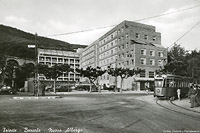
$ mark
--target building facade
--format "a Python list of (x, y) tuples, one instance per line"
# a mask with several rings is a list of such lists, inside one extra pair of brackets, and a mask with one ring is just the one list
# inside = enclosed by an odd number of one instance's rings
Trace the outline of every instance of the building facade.
[[(83, 50), (80, 55), (80, 65), (83, 69), (89, 66), (95, 67), (100, 66), (105, 71), (109, 65), (114, 68), (117, 67), (130, 68), (128, 69), (138, 68), (145, 69), (145, 73), (141, 73), (133, 77), (124, 80), (123, 89), (129, 89), (140, 90), (144, 89), (145, 83), (148, 82), (152, 85), (153, 84), (155, 71), (159, 69), (163, 66), (163, 61), (165, 61), (167, 57), (167, 50), (161, 44), (161, 34), (155, 31), (155, 27), (150, 25), (143, 24), (129, 21), (124, 21), (116, 26), (98, 39), (93, 43)], [(98, 82), (102, 85), (106, 84), (107, 86), (112, 85), (117, 83), (117, 86), (120, 87), (120, 78), (115, 79), (106, 73), (100, 77)]]
[(81, 55), (80, 58), (80, 68), (83, 68), (84, 69), (90, 66), (95, 68), (99, 65), (97, 64), (98, 62), (98, 44), (99, 44), (98, 40), (94, 42), (87, 47), (83, 50), (82, 51), (80, 55)]
[[(38, 49), (38, 63), (42, 64), (46, 64), (47, 65), (52, 66), (56, 64), (66, 64), (70, 65), (71, 68), (75, 70), (77, 68), (79, 68), (80, 61), (79, 58), (79, 54), (76, 52), (67, 51), (55, 50), (42, 49)], [(67, 74), (68, 73), (63, 73), (63, 75), (59, 77), (58, 77), (57, 81), (64, 82), (68, 83), (68, 81), (74, 82), (78, 82), (79, 80), (79, 75), (75, 73), (70, 72)], [(49, 81), (53, 81), (53, 79), (47, 79), (44, 75), (40, 75), (39, 73), (39, 80)]]

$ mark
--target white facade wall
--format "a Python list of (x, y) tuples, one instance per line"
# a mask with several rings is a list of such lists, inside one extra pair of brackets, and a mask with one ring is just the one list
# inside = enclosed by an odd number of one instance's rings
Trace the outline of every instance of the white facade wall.
[[(38, 63), (42, 64), (46, 64), (47, 65), (52, 66), (56, 64), (66, 64), (70, 65), (70, 67), (74, 69), (79, 68), (79, 57), (78, 53), (69, 51), (54, 50), (42, 49), (38, 49)], [(79, 80), (79, 75), (75, 73), (69, 72), (71, 73), (65, 74), (67, 73), (63, 73), (63, 75), (57, 78), (59, 79), (56, 80), (61, 81), (74, 81), (78, 82)], [(42, 80), (51, 80), (53, 79), (48, 79), (43, 75), (39, 75), (39, 79)]]

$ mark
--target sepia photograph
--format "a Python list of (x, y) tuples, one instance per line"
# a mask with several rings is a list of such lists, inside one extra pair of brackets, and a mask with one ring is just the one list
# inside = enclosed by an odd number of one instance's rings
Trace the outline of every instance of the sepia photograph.
[(200, 0), (0, 0), (0, 133), (200, 133), (200, 11)]

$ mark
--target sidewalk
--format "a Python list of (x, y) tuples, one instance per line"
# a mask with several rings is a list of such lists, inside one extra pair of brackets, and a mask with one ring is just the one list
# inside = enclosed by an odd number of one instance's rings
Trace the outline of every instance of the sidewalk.
[[(122, 93), (118, 92), (109, 91), (105, 90), (100, 91), (102, 92), (93, 92), (83, 91), (79, 91), (65, 92), (59, 92), (53, 93), (55, 92), (51, 92), (48, 94), (55, 95), (63, 95), (78, 94), (145, 94), (143, 95), (147, 94), (146, 91), (122, 91)], [(149, 92), (152, 93), (154, 92)]]
[[(171, 103), (172, 105), (177, 106), (184, 109), (194, 112), (200, 113), (200, 106), (192, 108), (190, 108), (191, 105), (192, 104), (188, 102), (190, 101), (189, 98), (184, 98), (180, 100), (180, 101), (176, 99), (177, 100), (171, 101)], [(154, 95), (145, 95), (147, 96), (142, 96), (137, 98), (137, 99), (147, 101), (153, 103), (155, 103), (156, 99), (152, 96)]]
[[(70, 92), (55, 92), (57, 93), (51, 92), (45, 92), (45, 96), (57, 96), (64, 95), (79, 94), (145, 94), (143, 95), (147, 94), (146, 91), (122, 91), (122, 93), (118, 92), (109, 91), (105, 90), (103, 90), (100, 92), (94, 92), (82, 91), (78, 91), (74, 90)], [(17, 92), (16, 96), (33, 96), (33, 92)], [(149, 92), (149, 94), (153, 94), (153, 92)]]
[(57, 93), (51, 92), (45, 92), (45, 96), (41, 96), (41, 95), (37, 97), (38, 96), (33, 96), (33, 93), (31, 92), (19, 92), (11, 98), (16, 100), (29, 99), (52, 99), (61, 98), (63, 94), (64, 95), (79, 95), (81, 94), (86, 95), (90, 94), (89, 95), (101, 94), (105, 95), (103, 94), (123, 94), (121, 95), (126, 94), (135, 94), (146, 95), (146, 92), (144, 91), (123, 91), (122, 93), (118, 92), (109, 91), (105, 90), (100, 91), (102, 92), (96, 92), (80, 91), (64, 92), (55, 92)]
[(191, 104), (192, 103), (188, 103), (190, 102), (189, 98), (182, 98), (184, 99), (179, 100), (181, 101), (177, 100), (172, 101), (172, 105), (173, 104), (180, 107), (191, 111), (200, 113), (200, 106), (192, 108), (190, 108)]
[(17, 92), (17, 94), (15, 95), (13, 95), (12, 99), (17, 100), (30, 99), (28, 100), (33, 99), (52, 99), (61, 98), (61, 96), (59, 95), (53, 95), (48, 92), (47, 92), (45, 96), (40, 96), (42, 95), (36, 96), (35, 95), (34, 97), (33, 92)]

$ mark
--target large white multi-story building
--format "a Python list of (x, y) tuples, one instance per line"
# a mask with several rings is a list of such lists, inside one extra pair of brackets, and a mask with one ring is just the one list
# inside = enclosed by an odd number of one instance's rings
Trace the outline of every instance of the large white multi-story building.
[[(66, 51), (56, 50), (42, 49), (38, 49), (38, 63), (42, 64), (46, 64), (47, 65), (52, 66), (56, 64), (66, 64), (70, 65), (70, 67), (74, 69), (79, 68), (79, 54), (76, 52)], [(75, 73), (70, 72), (67, 74), (68, 73), (63, 73), (63, 75), (57, 78), (59, 79), (56, 80), (64, 82), (67, 81), (71, 81), (78, 82), (79, 80), (79, 75)], [(43, 75), (39, 75), (39, 80), (52, 81), (53, 81), (52, 79), (48, 79)]]
[[(154, 78), (154, 74), (156, 70), (160, 69), (161, 66), (163, 66), (163, 62), (167, 57), (167, 50), (161, 44), (161, 34), (155, 31), (155, 27), (150, 25), (143, 24), (129, 21), (124, 21), (116, 26), (83, 50), (80, 55), (80, 67), (85, 69), (89, 66), (96, 67), (98, 66), (105, 70), (108, 66), (115, 67), (120, 67), (133, 69), (138, 67), (146, 70), (145, 72), (125, 80), (123, 85), (123, 89), (131, 89), (140, 90), (144, 89), (145, 83), (148, 82), (153, 85)], [(106, 73), (100, 77), (98, 82), (102, 85), (102, 84), (113, 85), (116, 81), (119, 88), (121, 79), (118, 76), (117, 80)]]

